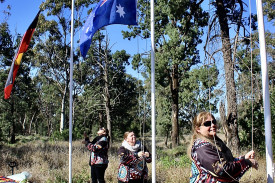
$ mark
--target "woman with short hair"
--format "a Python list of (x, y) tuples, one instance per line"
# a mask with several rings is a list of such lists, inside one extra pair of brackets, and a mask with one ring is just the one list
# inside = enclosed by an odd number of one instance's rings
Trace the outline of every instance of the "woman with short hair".
[(122, 145), (119, 149), (118, 154), (120, 158), (120, 162), (118, 174), (118, 183), (124, 182), (133, 183), (145, 183), (147, 182), (148, 172), (147, 163), (151, 163), (151, 155), (147, 149), (141, 142), (136, 140), (136, 137), (134, 132), (125, 132), (124, 135), (124, 139), (122, 143)]

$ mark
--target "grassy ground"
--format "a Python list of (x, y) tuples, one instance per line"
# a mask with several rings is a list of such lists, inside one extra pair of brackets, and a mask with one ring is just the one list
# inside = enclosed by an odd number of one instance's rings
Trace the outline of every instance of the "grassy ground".
[[(11, 169), (7, 164), (12, 161), (17, 161), (18, 167), (14, 169), (14, 174), (26, 171), (32, 174), (30, 182), (43, 183), (53, 183), (51, 182), (59, 183), (68, 182), (69, 162), (68, 146), (69, 146), (68, 142), (55, 142), (44, 140), (34, 140), (36, 141), (27, 142), (15, 145), (2, 145), (0, 149), (0, 176), (6, 176), (11, 175)], [(156, 176), (157, 183), (182, 183), (189, 182), (190, 166), (190, 161), (187, 157), (186, 152), (186, 146), (183, 145), (173, 150), (165, 148), (161, 143), (157, 143)], [(72, 167), (73, 183), (90, 183), (90, 168), (88, 164), (89, 157), (89, 153), (85, 148), (81, 141), (75, 141), (72, 145)], [(116, 176), (118, 170), (119, 160), (116, 155), (116, 153), (120, 143), (115, 143), (111, 149), (110, 148), (109, 157), (110, 162), (106, 171), (105, 178), (106, 182), (111, 183), (117, 182)], [(254, 170), (247, 172), (241, 180), (240, 182), (266, 182), (265, 158), (258, 158), (259, 164), (260, 166), (258, 171)], [(151, 174), (151, 164), (149, 164), (149, 170)]]

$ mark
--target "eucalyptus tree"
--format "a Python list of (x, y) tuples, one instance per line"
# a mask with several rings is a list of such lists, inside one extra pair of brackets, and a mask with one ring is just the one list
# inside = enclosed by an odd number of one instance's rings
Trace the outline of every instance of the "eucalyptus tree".
[[(218, 43), (213, 41), (215, 40), (221, 41), (221, 50), (223, 59), (224, 71), (226, 87), (226, 104), (227, 108), (225, 121), (223, 122), (225, 128), (226, 138), (227, 145), (234, 151), (232, 152), (238, 152), (240, 146), (240, 142), (238, 134), (238, 125), (237, 118), (238, 120), (237, 109), (237, 101), (235, 77), (235, 64), (236, 52), (239, 41), (240, 32), (243, 28), (244, 32), (245, 32), (246, 21), (244, 19), (244, 4), (241, 0), (235, 1), (216, 0), (210, 3), (215, 7), (215, 11), (214, 15), (209, 24), (209, 31), (214, 33), (213, 35), (207, 34), (211, 36), (207, 39), (218, 47)], [(231, 38), (230, 30), (232, 28), (234, 27), (234, 38)], [(213, 58), (215, 53), (219, 53), (220, 50), (214, 50), (211, 56)], [(224, 119), (223, 117), (220, 118)], [(215, 28), (218, 27), (218, 29)]]
[[(68, 96), (70, 78), (69, 75), (70, 51), (70, 47), (71, 39), (70, 41), (71, 19), (71, 1), (55, 0), (46, 0), (41, 4), (40, 8), (42, 11), (36, 32), (37, 38), (37, 43), (35, 47), (37, 60), (36, 65), (40, 77), (43, 77), (54, 85), (58, 93), (55, 97), (55, 100), (60, 102), (60, 132), (62, 132), (64, 128), (66, 116), (66, 110), (68, 111), (66, 103), (68, 102)], [(74, 34), (80, 29), (82, 25), (82, 21), (80, 18), (84, 8), (88, 6), (90, 2), (86, 0), (79, 0), (76, 4), (77, 15), (74, 21), (75, 21)], [(78, 52), (74, 52), (74, 63), (78, 64), (80, 56)], [(54, 116), (59, 115), (57, 114), (53, 114)], [(76, 69), (75, 72), (79, 72)]]
[[(262, 87), (261, 74), (261, 67), (259, 41), (257, 27), (252, 21), (252, 25), (251, 40), (246, 37), (243, 39), (236, 52), (236, 68), (238, 75), (236, 82), (237, 85), (238, 109), (240, 125), (240, 137), (241, 143), (251, 147), (252, 143), (252, 139), (254, 143), (253, 145), (262, 152), (264, 151), (264, 124), (261, 122), (265, 119), (262, 111), (263, 107)], [(274, 116), (274, 110), (273, 106), (274, 102), (274, 57), (274, 34), (271, 29), (270, 31), (267, 25), (265, 31), (268, 68), (269, 81), (270, 87), (271, 115)], [(272, 2), (268, 1), (264, 1), (265, 16), (267, 17), (268, 22), (266, 22), (266, 25), (274, 23), (274, 13), (270, 8)]]
[(166, 96), (169, 96), (170, 89), (167, 87), (157, 86), (158, 89), (156, 93), (156, 107), (157, 115), (156, 119), (158, 122), (156, 125), (158, 135), (165, 136), (165, 144), (167, 148), (168, 146), (168, 139), (169, 139), (171, 135), (170, 134), (172, 129), (171, 120), (171, 112), (170, 101), (168, 97)]
[[(2, 120), (6, 122), (9, 125), (4, 125), (8, 128), (2, 127), (6, 130), (9, 129), (11, 139), (11, 143), (15, 143), (15, 135), (19, 133), (19, 134), (23, 134), (28, 133), (29, 129), (27, 127), (30, 121), (33, 111), (31, 110), (32, 102), (35, 101), (35, 86), (30, 76), (31, 66), (31, 61), (33, 57), (33, 53), (31, 49), (33, 46), (33, 42), (29, 46), (30, 49), (25, 53), (22, 59), (22, 62), (18, 71), (17, 75), (12, 92), (11, 97), (6, 100), (1, 99), (2, 103), (1, 107), (3, 107)], [(0, 32), (1, 36), (0, 40), (1, 44), (0, 49), (1, 73), (1, 79), (2, 83), (5, 83), (8, 77), (8, 72), (13, 60), (12, 60), (14, 53), (15, 48), (19, 47), (20, 41), (21, 43), (22, 36), (18, 34), (14, 43), (12, 36), (9, 32), (9, 28), (7, 22), (3, 22), (0, 26)], [(1, 87), (4, 92), (4, 85)]]
[(270, 0), (265, 0), (262, 2), (264, 2), (263, 6), (264, 10), (264, 14), (268, 21), (267, 24), (269, 24), (269, 26), (266, 26), (265, 32), (266, 42), (267, 48), (266, 46), (268, 57), (268, 61), (272, 61), (271, 62), (275, 60), (275, 48), (274, 50), (275, 42), (275, 33), (273, 29), (274, 29), (275, 23), (275, 14), (274, 1)]
[(218, 87), (217, 89), (219, 71), (215, 65), (202, 65), (204, 66), (197, 67), (188, 72), (185, 72), (185, 77), (181, 80), (180, 86), (182, 89), (180, 93), (181, 105), (180, 112), (181, 120), (185, 122), (185, 128), (190, 129), (192, 125), (192, 119), (201, 111), (210, 111), (214, 114), (217, 113), (217, 108), (216, 104), (218, 103), (219, 98), (223, 93)]
[[(0, 76), (1, 80), (0, 87), (1, 91), (4, 91), (5, 83), (7, 79), (8, 75), (8, 71), (6, 66), (11, 64), (12, 57), (14, 53), (13, 48), (13, 46), (12, 35), (10, 34), (8, 22), (4, 21), (0, 24)], [(4, 138), (1, 136), (3, 136), (7, 135), (9, 130), (8, 130), (11, 126), (11, 119), (8, 119), (10, 115), (10, 105), (8, 105), (7, 101), (4, 100), (4, 97), (1, 97), (1, 103), (0, 108), (1, 114), (0, 119), (1, 117), (1, 123), (0, 121), (1, 127), (0, 138)]]
[[(203, 33), (202, 27), (207, 24), (208, 14), (202, 10), (201, 5), (203, 1), (191, 0), (175, 0), (171, 1), (167, 0), (160, 0), (155, 2), (155, 28), (156, 54), (155, 68), (156, 70), (156, 81), (164, 87), (169, 86), (170, 90), (171, 111), (172, 131), (172, 147), (178, 146), (179, 138), (179, 93), (180, 89), (179, 84), (184, 76), (184, 73), (190, 70), (192, 66), (200, 62), (197, 46), (201, 41), (200, 37)], [(124, 37), (131, 38), (136, 36), (140, 36), (148, 39), (150, 31), (150, 20), (149, 1), (139, 1), (138, 7), (140, 12), (139, 17), (139, 27), (132, 27), (132, 32), (124, 31)], [(150, 72), (150, 63), (142, 63), (148, 68), (148, 72)]]
[[(221, 43), (221, 50), (216, 49), (214, 53), (222, 52), (226, 89), (226, 104), (227, 108), (226, 113), (226, 117), (224, 122), (225, 126), (226, 140), (227, 145), (236, 153), (239, 153), (240, 143), (238, 127), (238, 102), (236, 82), (236, 73), (240, 59), (239, 60), (238, 50), (242, 49), (244, 41), (250, 44), (254, 44), (254, 42), (250, 42), (249, 38), (250, 36), (249, 30), (250, 30), (248, 18), (245, 13), (245, 7), (247, 6), (242, 0), (234, 1), (217, 0), (211, 3), (215, 9), (215, 14), (214, 12), (213, 18), (209, 24), (210, 26), (210, 30), (215, 33), (207, 39), (211, 41), (219, 39)], [(256, 28), (255, 27), (255, 16), (251, 14), (251, 21), (252, 29)], [(219, 45), (219, 43), (215, 42), (214, 45)], [(246, 54), (250, 51), (246, 50)]]
[(273, 21), (273, 26), (275, 22), (274, 19), (275, 21), (275, 15), (274, 2), (273, 0), (263, 0), (264, 6), (264, 15), (266, 15), (268, 19), (268, 21)]
[[(115, 125), (115, 122), (121, 123), (126, 120), (126, 116), (131, 112), (131, 108), (137, 104), (136, 100), (137, 92), (137, 85), (134, 83), (137, 81), (126, 74), (126, 65), (129, 65), (129, 61), (130, 55), (124, 50), (111, 52), (108, 39), (104, 40), (105, 36), (99, 33), (94, 36), (92, 45), (85, 60), (85, 71), (84, 76), (85, 83), (83, 96), (89, 105), (85, 106), (94, 110), (85, 115), (92, 115), (99, 122), (96, 126), (107, 126), (112, 142), (113, 136), (113, 126), (121, 128), (120, 124)], [(117, 121), (117, 119), (122, 119), (121, 121)], [(94, 114), (95, 110), (97, 114)]]

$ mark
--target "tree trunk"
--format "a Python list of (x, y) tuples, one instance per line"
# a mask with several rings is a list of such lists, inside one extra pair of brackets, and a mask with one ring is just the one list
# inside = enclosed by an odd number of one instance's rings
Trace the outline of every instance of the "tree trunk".
[(179, 83), (178, 76), (178, 65), (174, 63), (172, 72), (171, 77), (170, 87), (172, 95), (172, 146), (173, 148), (179, 145), (179, 132), (178, 115), (178, 96), (179, 86), (178, 81)]
[(103, 115), (101, 111), (100, 110), (98, 116), (99, 114), (99, 126), (102, 127), (104, 126)]
[(32, 116), (31, 120), (30, 121), (29, 127), (28, 134), (31, 134), (32, 128), (32, 124), (36, 115), (37, 111), (36, 113), (36, 110)]
[[(112, 140), (113, 140), (112, 135), (111, 118), (110, 111), (111, 107), (110, 102), (109, 83), (108, 78), (108, 70), (107, 66), (108, 62), (106, 61), (105, 65), (104, 74), (105, 87), (104, 88), (104, 95), (105, 107), (107, 122), (107, 128), (109, 131), (110, 140), (110, 144), (109, 144), (111, 148)], [(107, 60), (107, 55), (106, 58)]]
[(22, 132), (24, 136), (26, 132), (26, 125), (27, 119), (27, 115), (25, 112), (24, 118), (22, 124), (22, 130), (24, 132)]
[(63, 92), (62, 102), (61, 106), (62, 104), (61, 108), (61, 112), (60, 125), (60, 133), (62, 133), (64, 129), (65, 119), (65, 110), (66, 98), (67, 86), (66, 86)]
[(223, 3), (223, 0), (217, 0), (217, 15), (218, 15), (221, 32), (222, 45), (222, 49), (224, 62), (225, 75), (226, 85), (227, 107), (227, 119), (228, 131), (227, 138), (228, 146), (234, 153), (238, 153), (239, 151), (240, 142), (238, 134), (237, 113), (237, 105), (236, 88), (234, 78), (234, 64), (232, 58), (232, 53), (230, 39), (229, 31), (229, 27), (226, 14), (226, 10)]
[(229, 131), (228, 126), (226, 122), (226, 119), (225, 106), (223, 102), (221, 102), (219, 108), (220, 116), (221, 124), (223, 128), (224, 133), (225, 133), (226, 142), (228, 145), (228, 141), (226, 140), (228, 140), (227, 135), (228, 137), (228, 129)]
[(169, 135), (169, 131), (167, 129), (166, 133), (165, 144), (166, 147), (168, 147), (168, 141)]
[(14, 111), (14, 103), (15, 102), (11, 101), (11, 113), (12, 115), (11, 120), (12, 118), (11, 125), (11, 130), (10, 134), (11, 140), (10, 138), (10, 143), (13, 144), (16, 142), (15, 135), (15, 126)]

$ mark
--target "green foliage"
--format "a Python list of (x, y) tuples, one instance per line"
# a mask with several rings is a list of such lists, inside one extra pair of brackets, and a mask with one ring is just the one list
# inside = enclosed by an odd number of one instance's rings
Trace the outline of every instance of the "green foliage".
[(186, 155), (182, 155), (184, 156), (176, 157), (166, 156), (159, 159), (160, 163), (166, 168), (175, 167), (180, 167), (178, 168), (185, 167), (190, 167), (191, 163), (191, 162), (190, 158)]
[(165, 168), (176, 167), (190, 167), (191, 163), (191, 161), (187, 154), (185, 153), (187, 152), (185, 147), (181, 146), (178, 146), (178, 147), (171, 149), (157, 149), (158, 160)]
[(60, 131), (56, 131), (52, 134), (51, 139), (52, 140), (56, 141), (54, 140), (68, 141), (69, 139), (69, 129), (64, 129), (62, 133)]
[(90, 178), (91, 179), (89, 174), (88, 174), (83, 170), (82, 172), (78, 174), (73, 176), (72, 181), (76, 183), (79, 183), (90, 182)]
[(4, 22), (0, 24), (0, 57), (0, 61), (6, 64), (9, 63), (11, 63), (9, 59), (12, 59), (13, 53), (13, 48), (12, 35), (10, 33), (9, 26), (7, 22)]
[[(202, 27), (207, 26), (208, 13), (202, 9), (201, 5), (202, 1), (191, 0), (177, 0), (171, 1), (163, 0), (155, 1), (155, 41), (156, 45), (155, 60), (155, 79), (157, 83), (155, 90), (160, 91), (164, 89), (169, 92), (165, 93), (163, 100), (162, 98), (162, 94), (159, 94), (157, 101), (162, 103), (157, 105), (157, 117), (160, 124), (158, 127), (158, 131), (163, 134), (169, 132), (171, 127), (174, 136), (178, 136), (177, 128), (178, 130), (179, 120), (174, 114), (179, 114), (182, 109), (184, 111), (179, 118), (190, 118), (190, 111), (185, 112), (184, 110), (189, 108), (188, 103), (183, 103), (180, 96), (183, 89), (180, 85), (184, 79), (189, 85), (193, 84), (188, 82), (188, 75), (185, 74), (190, 71), (192, 66), (200, 63), (199, 52), (196, 47), (202, 42), (200, 37), (203, 33)], [(141, 1), (137, 4), (140, 11), (139, 27), (130, 27), (131, 31), (123, 31), (123, 37), (129, 39), (140, 36), (146, 39), (150, 30), (150, 12), (148, 9), (148, 1)], [(134, 56), (133, 62), (134, 68), (138, 68), (138, 66), (145, 65), (147, 73), (150, 73), (151, 66), (149, 57), (142, 57), (142, 54), (138, 54)], [(169, 124), (169, 118), (174, 124)], [(148, 53), (144, 53), (145, 56)]]
[[(252, 116), (251, 101), (244, 101), (241, 106), (240, 104), (239, 107), (239, 125), (241, 126), (240, 137), (241, 144), (248, 148), (252, 148), (251, 144), (252, 140)], [(264, 152), (265, 148), (265, 143), (264, 126), (264, 122), (263, 124), (264, 119), (264, 115), (262, 109), (262, 101), (253, 104), (253, 137), (254, 147), (259, 150), (259, 151)]]
[(267, 17), (269, 22), (270, 21), (273, 21), (273, 25), (275, 25), (275, 21), (274, 20), (275, 16), (274, 1), (272, 0), (265, 0), (263, 1), (264, 5), (264, 13)]
[[(11, 99), (7, 100), (0, 98), (0, 142), (8, 142), (13, 134), (17, 142), (26, 143), (33, 139), (28, 137), (35, 134), (49, 137), (53, 140), (68, 140), (69, 102), (69, 46), (71, 2), (58, 0), (47, 0), (42, 3), (41, 8), (43, 12), (40, 17), (38, 25), (27, 52), (23, 56), (13, 90)], [(171, 119), (172, 105), (174, 99), (171, 92), (173, 81), (171, 76), (176, 73), (178, 77), (176, 91), (178, 95), (179, 132), (185, 134), (191, 126), (191, 120), (198, 111), (211, 109), (214, 113), (217, 112), (216, 106), (223, 91), (215, 88), (219, 81), (218, 76), (219, 72), (216, 66), (205, 66), (197, 65), (201, 62), (197, 46), (202, 42), (203, 28), (207, 23), (208, 13), (200, 6), (202, 1), (176, 0), (171, 1), (158, 0), (155, 7), (156, 53), (156, 120), (157, 134), (161, 136), (169, 136), (172, 129)], [(73, 139), (82, 139), (84, 131), (93, 137), (101, 124), (106, 126), (107, 113), (105, 103), (108, 89), (113, 139), (121, 139), (124, 132), (130, 130), (140, 134), (140, 125), (145, 122), (145, 132), (150, 132), (151, 109), (150, 105), (151, 89), (150, 73), (151, 65), (148, 50), (133, 56), (129, 55), (125, 50), (111, 50), (105, 39), (105, 35), (98, 31), (94, 38), (86, 60), (80, 60), (79, 49), (74, 52), (73, 124)], [(250, 92), (250, 61), (248, 39), (243, 39), (241, 45), (237, 45), (236, 57), (238, 77), (237, 82), (239, 102), (240, 134), (242, 143), (246, 146), (250, 146), (251, 112), (249, 100)], [(3, 91), (15, 49), (18, 48), (22, 35), (11, 35), (6, 18), (0, 25), (0, 90)], [(150, 38), (150, 20), (149, 1), (141, 1), (138, 3), (140, 14), (139, 26), (130, 26), (130, 30), (123, 32), (124, 37), (130, 39), (139, 36), (145, 39)], [(274, 34), (267, 32), (267, 40), (269, 59), (269, 71), (271, 91), (271, 103), (272, 119), (274, 119), (274, 90), (275, 80), (273, 56)], [(263, 118), (261, 100), (254, 106), (255, 116), (255, 145), (262, 150), (264, 146), (263, 131)], [(253, 62), (254, 86), (261, 86), (260, 82), (257, 44), (253, 44)], [(95, 1), (79, 0), (76, 6), (77, 14), (93, 9)], [(126, 67), (131, 63), (134, 69), (142, 69), (144, 81), (127, 74)], [(231, 9), (233, 1), (226, 3), (227, 13), (239, 15), (240, 9)], [(79, 30), (84, 23), (79, 18), (75, 23), (75, 31)], [(64, 122), (64, 131), (59, 133), (61, 115)], [(261, 89), (255, 89), (254, 93), (261, 94)], [(266, 0), (266, 5), (269, 10), (271, 3)], [(272, 11), (267, 11), (268, 16), (272, 18)], [(234, 22), (236, 17), (231, 16), (230, 21)], [(210, 107), (209, 104), (209, 88), (211, 94)], [(257, 40), (257, 35), (253, 35), (253, 39)]]
[(210, 67), (203, 66), (201, 67), (195, 68), (191, 71), (185, 73), (185, 75), (181, 81), (180, 85), (181, 89), (180, 96), (180, 106), (181, 108), (180, 112), (180, 116), (182, 116), (182, 120), (183, 125), (181, 125), (190, 129), (191, 121), (198, 112), (203, 111), (207, 111), (211, 110), (213, 113), (217, 112), (217, 105), (219, 98), (223, 93), (220, 89), (215, 89), (218, 83), (218, 76), (219, 72), (216, 66)]
[(156, 117), (157, 123), (157, 134), (161, 136), (165, 136), (168, 134), (170, 134), (171, 129), (172, 131), (171, 116), (171, 106), (170, 108), (171, 103), (167, 95), (169, 95), (169, 87), (164, 87), (158, 86), (159, 89), (156, 96), (156, 101), (157, 119)]
[[(68, 182), (65, 178), (64, 179), (62, 175), (56, 175), (56, 177), (54, 181), (54, 182), (59, 183), (67, 183)], [(54, 180), (51, 179), (49, 180), (47, 180), (46, 183), (50, 183)]]

